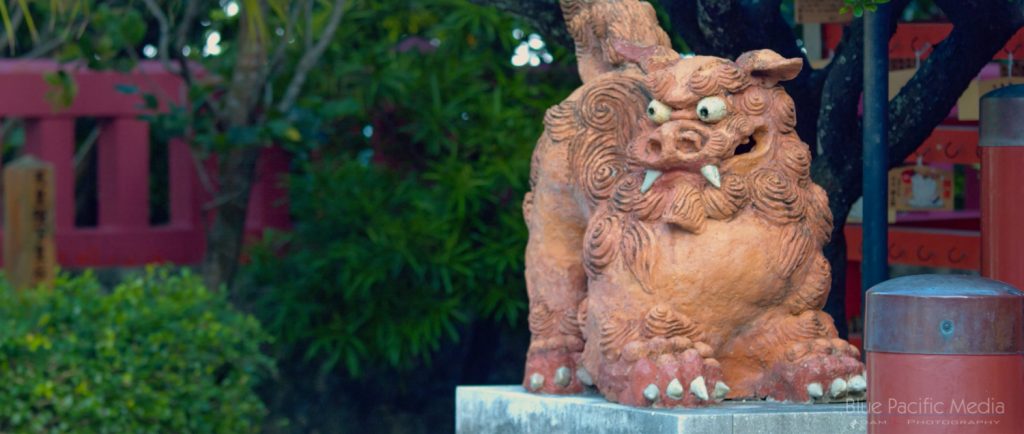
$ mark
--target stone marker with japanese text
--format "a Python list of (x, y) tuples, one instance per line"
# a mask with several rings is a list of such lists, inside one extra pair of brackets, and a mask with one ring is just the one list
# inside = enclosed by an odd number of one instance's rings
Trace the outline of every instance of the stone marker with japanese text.
[(54, 178), (52, 165), (29, 156), (23, 156), (4, 169), (4, 217), (3, 248), (5, 272), (9, 281), (14, 288), (23, 289), (49, 284), (53, 281), (55, 274), (56, 256), (54, 238)]

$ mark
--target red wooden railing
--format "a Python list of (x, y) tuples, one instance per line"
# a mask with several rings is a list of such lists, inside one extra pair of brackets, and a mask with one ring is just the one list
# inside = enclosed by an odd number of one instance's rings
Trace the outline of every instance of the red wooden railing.
[[(152, 226), (149, 216), (150, 157), (149, 124), (138, 117), (147, 113), (140, 93), (152, 93), (160, 102), (158, 111), (183, 101), (186, 89), (177, 76), (167, 72), (157, 62), (143, 62), (131, 73), (96, 71), (69, 65), (62, 66), (52, 61), (12, 61), (0, 61), (0, 118), (17, 117), (25, 122), (25, 152), (52, 164), (55, 171), (56, 246), (58, 262), (62, 267), (127, 266), (159, 262), (194, 264), (201, 260), (205, 246), (204, 228), (207, 215), (203, 208), (211, 196), (199, 181), (195, 160), (184, 140), (173, 140), (168, 144), (169, 222)], [(285, 152), (272, 148), (264, 151), (257, 169), (257, 180), (250, 198), (247, 232), (252, 235), (268, 227), (288, 226), (288, 213), (280, 180), (289, 165)], [(83, 117), (96, 118), (101, 126), (97, 143), (97, 225), (92, 228), (75, 226), (74, 170), (75, 120)], [(54, 89), (44, 81), (44, 75), (61, 69), (73, 76), (78, 93), (69, 107), (54, 108), (45, 96)], [(130, 85), (140, 90), (136, 95), (117, 91), (117, 85)]]

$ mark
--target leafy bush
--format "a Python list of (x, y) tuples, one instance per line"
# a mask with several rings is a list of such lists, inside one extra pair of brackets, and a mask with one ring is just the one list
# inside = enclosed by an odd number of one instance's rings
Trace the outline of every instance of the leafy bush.
[(359, 374), (368, 366), (418, 366), (445, 339), (457, 339), (460, 326), (476, 317), (511, 322), (522, 316), (526, 306), (523, 261), (526, 233), (520, 205), (528, 184), (530, 158), (546, 108), (565, 96), (576, 79), (573, 67), (555, 63), (539, 68), (514, 68), (509, 61), (517, 43), (513, 23), (493, 9), (475, 6), (464, 0), (433, 1), (355, 1), (323, 61), (322, 73), (311, 75), (308, 85), (323, 99), (306, 99), (306, 108), (326, 101), (358, 108), (345, 116), (324, 119), (326, 142), (315, 148), (294, 148), (298, 170), (289, 183), (289, 199), (295, 226), (292, 232), (270, 236), (251, 255), (250, 275), (255, 279), (256, 313), (285, 348), (315, 359), (325, 371), (339, 364), (350, 374)]
[(253, 390), (257, 382), (273, 368), (272, 362), (260, 353), (260, 345), (268, 340), (255, 319), (233, 310), (222, 295), (207, 291), (197, 276), (184, 272), (175, 275), (165, 269), (148, 270), (144, 276), (123, 282), (108, 293), (91, 274), (73, 278), (61, 275), (52, 290), (14, 291), (5, 282), (0, 290), (0, 432), (49, 433), (238, 433), (258, 431), (266, 409)]

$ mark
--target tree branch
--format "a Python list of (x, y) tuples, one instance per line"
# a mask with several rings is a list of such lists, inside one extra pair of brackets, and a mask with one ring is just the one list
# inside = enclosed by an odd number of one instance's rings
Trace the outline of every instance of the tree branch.
[[(273, 53), (270, 58), (268, 76), (273, 76), (282, 63), (289, 44), (289, 40), (294, 36), (296, 24), (298, 21), (298, 15), (300, 10), (305, 9), (307, 13), (312, 14), (309, 10), (314, 0), (307, 0), (302, 4), (294, 3), (289, 12), (288, 21), (284, 30), (284, 34), (281, 38), (282, 42), (276, 46)], [(312, 20), (307, 18), (305, 37), (307, 50), (312, 47)]]
[(185, 2), (186, 4), (182, 20), (177, 29), (175, 44), (177, 49), (179, 50), (184, 47), (187, 42), (188, 35), (191, 30), (192, 25), (199, 13), (199, 5), (205, 2), (202, 0), (191, 0)]
[(42, 57), (50, 54), (54, 50), (62, 46), (65, 41), (63, 37), (57, 36), (57, 37), (35, 45), (30, 51), (19, 57), (21, 59), (32, 59)]
[[(1024, 23), (1024, 16), (1020, 2), (1006, 3), (997, 0), (974, 2), (940, 2), (949, 17), (956, 16), (954, 28), (948, 37), (938, 44), (911, 79), (890, 103), (889, 159), (891, 168), (900, 165), (949, 113), (959, 97), (979, 71)], [(843, 64), (836, 62), (843, 53), (838, 53), (822, 100), (833, 103), (822, 105), (822, 118), (819, 122), (819, 134), (831, 134), (827, 139), (820, 138), (825, 149), (833, 176), (844, 180), (846, 192), (832, 200), (851, 202), (861, 195), (862, 138), (859, 123), (855, 121), (859, 95), (835, 94), (840, 87), (860, 88), (861, 74), (853, 75), (854, 86), (843, 77), (851, 77), (849, 68), (862, 69), (862, 60), (852, 47), (856, 44), (858, 53), (862, 44), (858, 42), (842, 49), (845, 54), (856, 54), (856, 58)], [(849, 42), (862, 41), (862, 35), (857, 35)], [(942, 83), (943, 91), (935, 91), (936, 83)], [(972, 3), (986, 3), (985, 7)], [(826, 116), (830, 106), (832, 113)], [(825, 131), (830, 124), (833, 129)]]
[[(944, 119), (959, 97), (978, 73), (1006, 43), (1024, 23), (1024, 6), (1021, 2), (944, 0), (937, 3), (956, 25), (946, 39), (939, 43), (911, 79), (890, 103), (890, 166), (899, 166), (930, 135), (932, 130)], [(937, 93), (934, 88), (940, 82), (945, 90)]]
[(313, 46), (313, 13), (314, 0), (306, 0), (304, 5), (304, 9), (305, 27), (307, 30), (304, 34), (304, 44), (307, 48)]
[[(331, 14), (322, 34), (313, 47), (305, 52), (296, 67), (291, 81), (287, 87), (284, 96), (276, 108), (281, 112), (285, 112), (289, 110), (296, 100), (309, 72), (317, 63), (331, 41), (344, 13), (345, 0), (335, 0)], [(313, 29), (307, 29), (309, 32)]]
[[(21, 24), (23, 20), (23, 10), (20, 8), (18, 8), (13, 11), (11, 21), (11, 33), (16, 35)], [(7, 36), (7, 32), (0, 32), (0, 46), (5, 46), (9, 45), (9, 40)], [(13, 52), (10, 54), (14, 54)]]
[[(835, 172), (845, 164), (849, 164), (847, 154), (851, 153), (846, 147), (847, 142), (859, 141), (861, 132), (857, 113), (863, 82), (863, 19), (856, 19), (845, 28), (841, 40), (831, 61), (824, 71), (825, 75), (820, 101), (820, 106), (817, 124), (817, 145), (823, 158), (816, 158), (811, 165), (815, 175), (824, 175), (824, 172)], [(824, 178), (814, 177), (817, 182)], [(837, 184), (837, 188), (844, 187)], [(819, 167), (823, 170), (815, 170)]]
[(186, 2), (186, 7), (181, 22), (178, 27), (177, 32), (174, 51), (174, 56), (178, 61), (180, 69), (179, 74), (188, 86), (192, 86), (194, 79), (187, 57), (181, 52), (187, 43), (188, 34), (194, 21), (197, 19), (199, 11), (199, 4), (204, 2), (201, 0), (192, 0)]
[(547, 40), (570, 48), (574, 47), (574, 43), (568, 32), (558, 0), (470, 0), (475, 4), (494, 7), (499, 10), (515, 15), (526, 24), (544, 36)]
[(155, 0), (144, 0), (145, 5), (157, 22), (159, 30), (158, 46), (158, 51), (160, 62), (168, 72), (173, 72), (170, 61), (169, 44), (169, 22), (167, 16), (156, 2)]

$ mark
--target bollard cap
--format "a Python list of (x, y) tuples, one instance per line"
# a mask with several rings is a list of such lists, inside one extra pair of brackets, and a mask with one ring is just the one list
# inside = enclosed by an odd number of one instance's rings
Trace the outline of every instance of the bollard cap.
[(950, 354), (971, 355), (1024, 354), (1024, 293), (1003, 282), (978, 277), (954, 275), (917, 275), (896, 278), (880, 283), (869, 290), (866, 297), (865, 346), (866, 351), (920, 354)]
[(1011, 85), (987, 93), (981, 97), (979, 123), (979, 146), (987, 147), (996, 146), (1024, 146), (1024, 85)]

